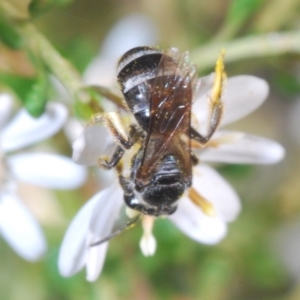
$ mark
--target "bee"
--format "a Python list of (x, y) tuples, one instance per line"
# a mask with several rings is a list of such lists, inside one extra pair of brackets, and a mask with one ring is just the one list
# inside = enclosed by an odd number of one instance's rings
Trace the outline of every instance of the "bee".
[(200, 82), (196, 79), (197, 71), (195, 66), (189, 62), (187, 53), (180, 53), (176, 48), (171, 48), (164, 51), (149, 47), (136, 47), (125, 53), (121, 58), (117, 66), (117, 79), (126, 104), (137, 122), (131, 125), (128, 135), (119, 124), (110, 114), (103, 119), (107, 128), (116, 138), (118, 145), (110, 158), (99, 158), (99, 164), (106, 169), (117, 167), (125, 151), (131, 148), (134, 144), (139, 143), (140, 147), (132, 158), (130, 176), (126, 178), (119, 170), (119, 182), (124, 191), (124, 200), (127, 206), (144, 214), (153, 216), (170, 215), (176, 211), (178, 201), (184, 193), (192, 184), (192, 168), (198, 161), (191, 148), (191, 140), (194, 140), (202, 146), (206, 144), (214, 133), (220, 122), (223, 110), (221, 99), (224, 76), (222, 57), (217, 61), (215, 80), (212, 94), (210, 98), (211, 113), (209, 121), (209, 128), (206, 134), (201, 134), (191, 126), (191, 115), (192, 103)]

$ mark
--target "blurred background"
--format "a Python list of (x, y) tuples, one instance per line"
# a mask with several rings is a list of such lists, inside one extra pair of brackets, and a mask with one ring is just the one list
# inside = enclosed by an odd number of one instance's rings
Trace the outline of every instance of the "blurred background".
[[(280, 142), (286, 149), (286, 159), (275, 165), (254, 166), (244, 165), (217, 165), (218, 170), (232, 185), (239, 194), (243, 209), (237, 220), (229, 225), (228, 235), (220, 244), (213, 246), (199, 244), (184, 235), (168, 221), (161, 219), (155, 223), (154, 234), (158, 243), (157, 253), (151, 258), (144, 257), (137, 246), (143, 230), (138, 226), (111, 241), (103, 272), (95, 283), (86, 282), (84, 270), (71, 278), (64, 278), (59, 275), (57, 267), (58, 250), (66, 228), (77, 211), (97, 190), (96, 177), (91, 174), (89, 182), (80, 190), (69, 192), (56, 191), (51, 192), (40, 189), (30, 189), (24, 185), (22, 192), (31, 194), (32, 201), (27, 203), (44, 228), (49, 246), (47, 254), (39, 262), (33, 263), (25, 261), (12, 251), (2, 238), (0, 242), (0, 300), (29, 299), (33, 300), (72, 299), (116, 299), (229, 300), (271, 299), (293, 300), (300, 299), (300, 146), (300, 45), (297, 49), (288, 49), (277, 55), (270, 53), (255, 57), (244, 46), (242, 58), (233, 59), (225, 65), (229, 77), (238, 74), (250, 74), (266, 79), (270, 86), (270, 93), (266, 102), (255, 112), (234, 124), (230, 128), (263, 136)], [(121, 19), (131, 14), (142, 14), (155, 24), (160, 45), (177, 46), (181, 51), (189, 50), (195, 58), (198, 50), (207, 45), (231, 43), (243, 37), (268, 34), (276, 38), (277, 32), (300, 31), (300, 0), (201, 0), (159, 0), (81, 0), (47, 1), (38, 1), (42, 8), (32, 17), (32, 22), (63, 56), (70, 60), (81, 73), (98, 53), (101, 45), (110, 29)], [(0, 72), (20, 78), (31, 78), (35, 71), (21, 53), (0, 43)], [(71, 148), (62, 132), (51, 140), (50, 145), (71, 156)], [(212, 73), (214, 62), (206, 64), (198, 56), (199, 75)], [(29, 1), (14, 0), (10, 1), (26, 15)]]

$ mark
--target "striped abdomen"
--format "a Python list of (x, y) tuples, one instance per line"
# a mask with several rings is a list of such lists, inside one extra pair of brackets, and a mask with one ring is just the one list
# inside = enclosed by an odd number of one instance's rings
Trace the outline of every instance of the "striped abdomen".
[(146, 132), (149, 126), (150, 106), (150, 98), (153, 80), (154, 80), (157, 74), (157, 70), (163, 54), (159, 50), (148, 47), (138, 47), (130, 50), (123, 55), (118, 63), (117, 72), (117, 78), (128, 106), (134, 115), (140, 126), (141, 126)]

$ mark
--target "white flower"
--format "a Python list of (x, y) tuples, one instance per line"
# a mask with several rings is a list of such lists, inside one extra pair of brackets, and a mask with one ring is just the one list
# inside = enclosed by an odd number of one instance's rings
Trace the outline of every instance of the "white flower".
[(59, 267), (60, 273), (64, 276), (70, 276), (76, 273), (86, 265), (87, 269), (87, 279), (91, 281), (95, 280), (102, 269), (107, 249), (108, 243), (104, 243), (96, 247), (89, 247), (90, 244), (99, 240), (99, 236), (107, 236), (111, 231), (115, 221), (117, 218), (121, 207), (123, 203), (122, 196), (122, 191), (119, 187), (118, 182), (115, 180), (108, 188), (103, 190), (90, 199), (82, 208), (76, 216), (69, 227), (62, 243), (59, 258)]
[[(230, 185), (212, 168), (203, 162), (250, 163), (264, 164), (277, 162), (283, 158), (284, 150), (278, 143), (259, 137), (239, 132), (220, 130), (214, 134), (206, 148), (196, 151), (202, 163), (193, 168), (193, 184), (191, 189), (179, 200), (176, 212), (168, 217), (176, 226), (192, 239), (205, 244), (216, 244), (226, 235), (228, 222), (234, 221), (241, 209), (239, 198)], [(92, 281), (96, 280), (102, 269), (108, 245), (108, 242), (92, 247), (90, 245), (109, 235), (116, 220), (123, 202), (123, 192), (119, 184), (115, 173), (109, 184), (85, 204), (75, 217), (69, 227), (62, 243), (59, 256), (59, 269), (61, 274), (66, 277), (71, 276), (86, 266), (87, 274), (87, 280)], [(244, 75), (229, 78), (222, 99), (225, 109), (221, 127), (245, 116), (261, 105), (268, 95), (268, 85), (264, 80), (251, 76)], [(106, 154), (111, 154), (114, 144), (112, 138), (101, 124), (87, 126), (73, 145), (73, 159), (78, 163), (89, 166), (96, 165), (99, 157)], [(200, 131), (207, 122), (207, 99), (213, 84), (214, 74), (201, 79), (201, 86), (197, 98), (193, 106), (193, 113), (197, 120), (196, 129)], [(156, 242), (152, 232), (153, 223), (156, 218), (149, 216), (142, 216), (142, 224), (145, 231), (140, 243), (141, 250), (146, 256), (153, 255), (156, 249)], [(94, 61), (104, 61), (106, 57), (102, 56)], [(106, 74), (104, 64), (101, 71)]]
[(115, 65), (118, 59), (129, 49), (142, 45), (155, 45), (157, 42), (157, 33), (153, 23), (143, 15), (136, 14), (132, 14), (120, 20), (111, 30), (102, 45), (98, 56), (94, 59), (86, 71), (83, 78), (86, 83), (92, 85), (97, 85), (110, 86), (115, 84)]
[(0, 94), (0, 204), (0, 234), (20, 256), (27, 260), (34, 261), (40, 258), (46, 250), (46, 242), (40, 226), (18, 196), (18, 182), (23, 182), (41, 187), (60, 189), (72, 189), (80, 186), (85, 180), (86, 176), (86, 172), (84, 168), (73, 163), (71, 159), (59, 155), (47, 153), (28, 152), (20, 153), (15, 152), (33, 144), (43, 140), (55, 134), (63, 125), (67, 118), (67, 111), (65, 107), (58, 103), (48, 103), (45, 113), (40, 117), (36, 119), (32, 118), (23, 108), (9, 121), (12, 112), (13, 102), (12, 98), (6, 94)]

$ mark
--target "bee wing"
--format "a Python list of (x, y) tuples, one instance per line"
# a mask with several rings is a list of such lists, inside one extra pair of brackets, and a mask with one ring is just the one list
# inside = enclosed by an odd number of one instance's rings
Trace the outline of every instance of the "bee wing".
[(191, 108), (195, 79), (196, 70), (195, 66), (188, 63), (187, 57), (187, 53), (179, 54), (173, 49), (169, 49), (167, 53), (163, 55), (160, 63), (158, 67), (157, 74), (151, 83), (152, 87), (152, 92), (150, 98), (150, 119), (149, 128), (145, 143), (143, 159), (136, 178), (146, 184), (149, 182), (158, 165), (166, 155), (174, 155), (180, 165), (185, 178), (187, 182), (191, 182), (191, 168), (189, 132), (190, 122)]

